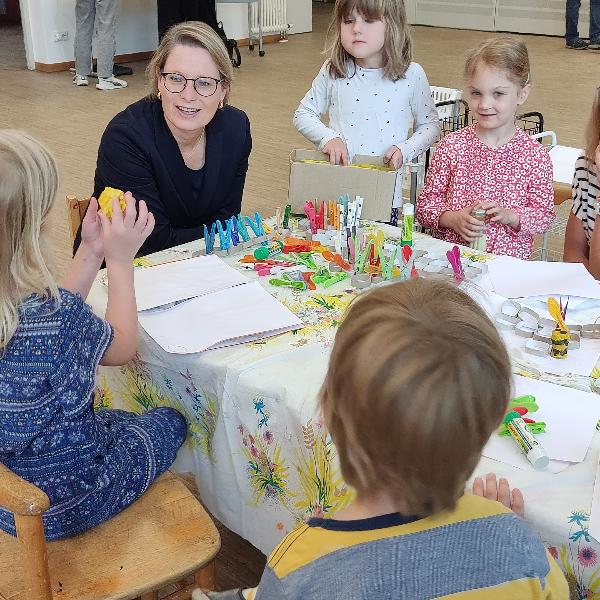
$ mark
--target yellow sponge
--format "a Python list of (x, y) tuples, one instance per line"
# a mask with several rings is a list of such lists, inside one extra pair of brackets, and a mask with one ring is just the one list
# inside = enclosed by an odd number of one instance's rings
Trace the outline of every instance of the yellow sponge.
[(118, 197), (121, 209), (124, 212), (126, 208), (126, 203), (124, 198), (124, 194), (121, 190), (109, 187), (106, 187), (103, 191), (98, 199), (98, 202), (100, 209), (108, 218), (112, 218), (112, 200), (114, 197)]

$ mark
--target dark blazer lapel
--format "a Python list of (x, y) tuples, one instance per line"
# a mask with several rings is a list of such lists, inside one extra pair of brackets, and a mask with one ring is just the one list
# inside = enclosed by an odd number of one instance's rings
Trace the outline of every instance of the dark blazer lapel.
[(223, 158), (223, 133), (217, 121), (218, 113), (206, 128), (205, 175), (202, 197), (212, 205), (216, 197), (221, 199), (222, 193), (218, 189), (221, 173), (221, 166)]

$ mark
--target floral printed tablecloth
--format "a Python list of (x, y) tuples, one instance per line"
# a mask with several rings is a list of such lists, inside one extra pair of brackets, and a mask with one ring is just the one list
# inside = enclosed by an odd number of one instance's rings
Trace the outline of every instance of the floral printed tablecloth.
[[(96, 404), (139, 412), (158, 406), (173, 406), (187, 417), (190, 435), (173, 469), (194, 472), (203, 498), (209, 510), (227, 526), (268, 554), (283, 536), (308, 517), (334, 514), (349, 502), (353, 495), (340, 476), (335, 449), (316, 410), (316, 396), (326, 370), (335, 331), (354, 292), (340, 283), (326, 291), (302, 292), (279, 288), (269, 290), (305, 322), (304, 329), (256, 342), (190, 355), (176, 355), (165, 352), (140, 328), (138, 357), (122, 368), (100, 368)], [(484, 458), (474, 474), (498, 473), (523, 490), (526, 501), (526, 519), (536, 529), (569, 578), (573, 599), (600, 598), (600, 543), (590, 536), (588, 529), (593, 484), (600, 451), (600, 433), (596, 435), (585, 461), (557, 474), (527, 472)], [(192, 255), (193, 245), (187, 245), (147, 257), (151, 264)], [(97, 280), (88, 299), (98, 314), (104, 316), (107, 289)], [(547, 381), (590, 388), (591, 378), (559, 378), (542, 374)], [(416, 235), (416, 247), (428, 250), (443, 250), (444, 242)], [(237, 258), (227, 258), (228, 263), (237, 265)]]

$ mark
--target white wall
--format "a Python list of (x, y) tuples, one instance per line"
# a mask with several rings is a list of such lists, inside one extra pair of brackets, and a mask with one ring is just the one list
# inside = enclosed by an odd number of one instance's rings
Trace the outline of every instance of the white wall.
[[(74, 60), (74, 52), (73, 48), (75, 29), (75, 0), (20, 0), (23, 18), (24, 36), (30, 40), (29, 67), (34, 68), (34, 62), (49, 64), (68, 62)], [(156, 48), (158, 39), (157, 34), (156, 0), (123, 0), (120, 4), (117, 37), (117, 54), (126, 54), (151, 51)], [(235, 4), (223, 5), (217, 4), (218, 14), (228, 36), (239, 39), (248, 37), (247, 16), (247, 4)], [(312, 7), (311, 0), (288, 0), (288, 22), (294, 26), (291, 32), (298, 33), (312, 30)], [(68, 32), (68, 41), (54, 42), (54, 32)]]

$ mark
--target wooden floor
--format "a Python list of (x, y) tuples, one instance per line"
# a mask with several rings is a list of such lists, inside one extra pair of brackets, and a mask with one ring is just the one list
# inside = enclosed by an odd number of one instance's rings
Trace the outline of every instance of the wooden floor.
[[(124, 90), (100, 92), (93, 87), (77, 88), (71, 84), (71, 75), (66, 72), (48, 74), (25, 70), (23, 47), (16, 28), (0, 28), (0, 73), (2, 77), (0, 96), (0, 127), (24, 128), (38, 136), (48, 144), (58, 157), (61, 173), (61, 197), (68, 192), (87, 196), (91, 191), (99, 138), (108, 122), (117, 112), (145, 94), (144, 63), (133, 63), (134, 75), (127, 78), (130, 86)], [(250, 117), (254, 141), (244, 198), (244, 211), (259, 210), (267, 215), (286, 201), (290, 151), (297, 147), (310, 147), (305, 139), (296, 132), (291, 123), (292, 115), (324, 59), (322, 53), (324, 34), (332, 5), (314, 2), (314, 33), (290, 36), (288, 43), (267, 45), (264, 59), (242, 48), (242, 67), (237, 71), (232, 94), (233, 104), (245, 110)], [(562, 38), (539, 36), (524, 36), (530, 51), (534, 88), (524, 110), (537, 110), (544, 114), (547, 126), (558, 134), (559, 143), (580, 146), (587, 117), (600, 72), (600, 52), (566, 50)], [(414, 27), (415, 59), (423, 65), (432, 85), (460, 87), (463, 58), (467, 50), (494, 33), (423, 27)], [(68, 255), (68, 230), (62, 202), (58, 202), (53, 218), (59, 269), (64, 268)]]
[[(129, 86), (126, 90), (99, 92), (93, 87), (75, 88), (68, 72), (49, 74), (28, 71), (25, 67), (24, 51), (19, 28), (0, 28), (0, 73), (2, 80), (0, 95), (0, 127), (26, 129), (46, 142), (58, 159), (61, 175), (60, 196), (52, 216), (52, 223), (57, 270), (63, 271), (69, 255), (69, 232), (62, 199), (67, 192), (86, 196), (91, 192), (98, 144), (105, 126), (116, 113), (145, 94), (144, 63), (133, 63), (134, 75), (127, 78)], [(291, 125), (292, 115), (323, 61), (322, 48), (331, 6), (316, 1), (314, 8), (314, 33), (291, 36), (287, 43), (267, 45), (264, 59), (242, 48), (242, 63), (233, 86), (232, 103), (249, 113), (254, 141), (244, 198), (244, 212), (257, 210), (269, 214), (286, 202), (290, 151), (296, 147), (310, 147)], [(554, 130), (561, 144), (580, 146), (593, 95), (600, 78), (600, 53), (591, 51), (579, 52), (565, 50), (563, 39), (543, 36), (525, 36), (530, 53), (534, 88), (524, 110), (535, 110), (544, 113), (547, 128)], [(461, 87), (463, 58), (466, 50), (493, 35), (489, 33), (414, 26), (415, 60), (423, 65), (432, 86)], [(236, 536), (224, 531), (223, 546), (218, 573), (219, 588), (255, 584), (262, 569), (263, 558)]]

